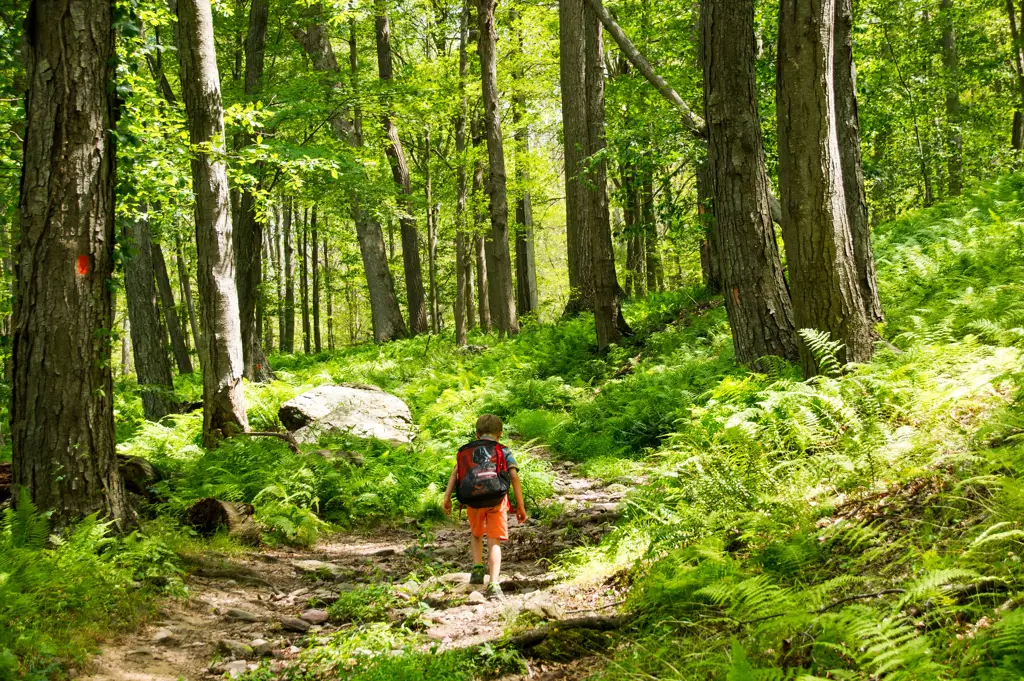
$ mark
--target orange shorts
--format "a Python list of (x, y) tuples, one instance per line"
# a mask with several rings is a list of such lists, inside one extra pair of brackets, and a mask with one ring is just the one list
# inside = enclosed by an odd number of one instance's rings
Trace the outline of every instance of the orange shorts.
[(486, 534), (489, 539), (504, 541), (508, 540), (508, 529), (507, 512), (510, 506), (507, 496), (500, 504), (491, 508), (466, 508), (472, 535), (476, 537), (482, 537)]

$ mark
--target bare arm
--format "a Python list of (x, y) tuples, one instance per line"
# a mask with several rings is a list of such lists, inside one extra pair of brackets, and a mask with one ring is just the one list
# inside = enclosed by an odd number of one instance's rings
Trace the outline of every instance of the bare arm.
[(456, 484), (457, 464), (451, 474), (445, 491), (442, 506), (446, 514), (451, 514), (452, 505), (451, 498)]
[(512, 467), (509, 471), (516, 503), (516, 514), (517, 520), (521, 523), (526, 521), (527, 517), (521, 483), (518, 473), (518, 469)]

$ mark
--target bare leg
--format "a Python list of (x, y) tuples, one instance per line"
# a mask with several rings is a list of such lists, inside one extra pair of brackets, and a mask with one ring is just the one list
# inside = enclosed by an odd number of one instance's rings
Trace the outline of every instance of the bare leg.
[(475, 565), (483, 565), (483, 538), (481, 537), (471, 536), (471, 548), (473, 563)]
[(489, 557), (489, 571), (491, 583), (497, 584), (500, 572), (502, 559), (501, 544), (499, 540), (488, 537)]

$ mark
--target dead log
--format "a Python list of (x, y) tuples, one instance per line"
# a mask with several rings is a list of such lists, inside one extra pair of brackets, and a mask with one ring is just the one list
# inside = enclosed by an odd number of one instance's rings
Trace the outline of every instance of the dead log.
[(253, 518), (254, 507), (247, 503), (222, 501), (209, 496), (196, 502), (187, 511), (187, 524), (204, 536), (212, 535), (222, 528), (228, 528), (229, 536), (243, 543), (256, 545), (260, 543), (261, 537), (260, 531)]
[(587, 629), (597, 631), (611, 631), (619, 628), (631, 620), (631, 616), (625, 615), (615, 616), (593, 616), (562, 620), (556, 621), (514, 636), (508, 640), (508, 645), (524, 651), (541, 643), (553, 633), (570, 629)]

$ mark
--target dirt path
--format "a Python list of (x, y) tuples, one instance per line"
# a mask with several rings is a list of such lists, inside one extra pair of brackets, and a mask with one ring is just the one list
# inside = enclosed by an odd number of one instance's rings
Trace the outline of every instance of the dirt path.
[[(605, 486), (575, 474), (572, 463), (553, 462), (555, 496), (545, 503), (561, 509), (561, 514), (542, 523), (533, 518), (519, 527), (510, 513), (510, 539), (505, 546), (501, 581), (506, 595), (502, 601), (485, 599), (482, 588), (469, 585), (469, 533), (465, 520), (425, 532), (413, 527), (407, 530), (388, 530), (375, 534), (339, 534), (328, 537), (311, 550), (267, 549), (239, 556), (209, 555), (188, 580), (190, 600), (167, 602), (149, 625), (132, 636), (113, 642), (97, 657), (88, 681), (167, 681), (205, 679), (253, 668), (262, 656), (277, 670), (296, 658), (304, 648), (320, 645), (330, 633), (355, 625), (326, 620), (325, 608), (347, 592), (378, 585), (388, 621), (403, 621), (424, 633), (423, 640), (443, 650), (469, 646), (502, 637), (507, 624), (523, 614), (537, 622), (588, 613), (616, 602), (622, 595), (608, 586), (582, 587), (560, 582), (549, 570), (552, 559), (570, 547), (593, 542), (610, 529), (627, 489), (622, 485)], [(571, 678), (559, 664), (554, 678)], [(543, 664), (533, 671), (545, 677)]]

